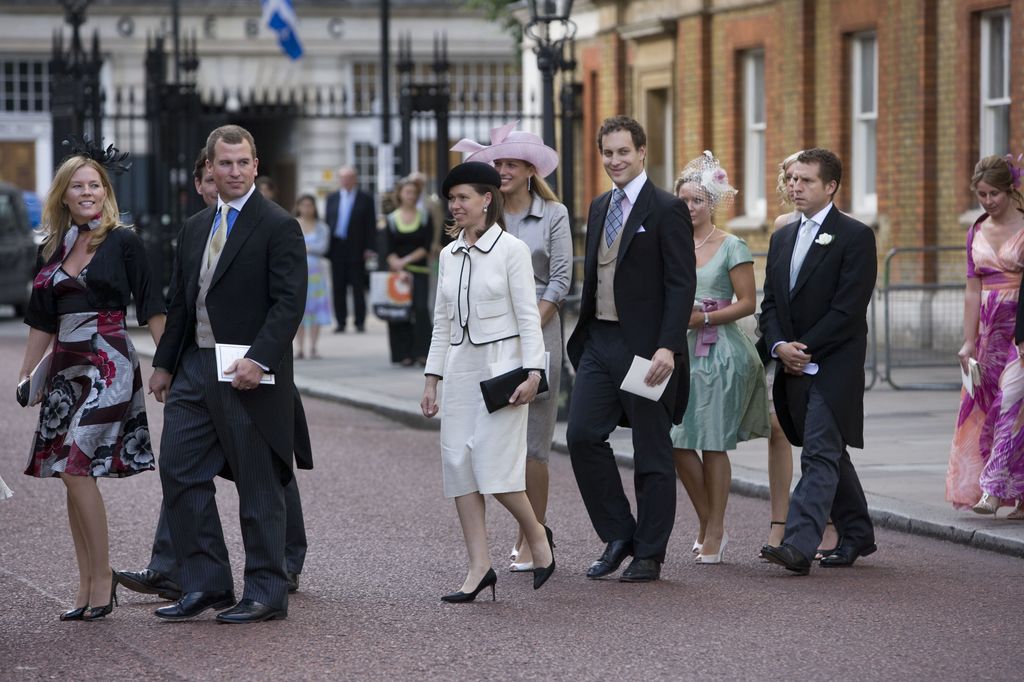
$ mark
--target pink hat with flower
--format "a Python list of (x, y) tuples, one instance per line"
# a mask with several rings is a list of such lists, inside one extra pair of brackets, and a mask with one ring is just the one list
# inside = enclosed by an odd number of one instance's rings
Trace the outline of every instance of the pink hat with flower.
[(515, 129), (520, 122), (516, 121), (499, 127), (493, 128), (490, 132), (491, 145), (483, 145), (466, 137), (454, 145), (450, 150), (468, 153), (463, 161), (477, 161), (491, 163), (498, 159), (515, 159), (525, 161), (533, 165), (540, 177), (546, 177), (556, 169), (559, 163), (558, 152), (545, 144), (539, 135)]

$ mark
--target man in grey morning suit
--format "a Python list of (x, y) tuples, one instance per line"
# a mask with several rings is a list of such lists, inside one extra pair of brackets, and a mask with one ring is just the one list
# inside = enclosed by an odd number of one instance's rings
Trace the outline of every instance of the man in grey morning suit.
[[(169, 529), (167, 525), (165, 507), (161, 505), (148, 567), (141, 571), (116, 571), (118, 583), (128, 589), (145, 594), (155, 594), (163, 598), (175, 601), (181, 598), (177, 565)], [(299, 576), (303, 568), (307, 545), (301, 501), (296, 478), (292, 478), (285, 490), (287, 524), (285, 552), (287, 573), (289, 581), (289, 592), (297, 592), (299, 585)], [(206, 166), (207, 153), (204, 145), (197, 157), (193, 173), (195, 189), (208, 208), (217, 208), (218, 196), (212, 170)], [(295, 394), (296, 423), (295, 450), (296, 466), (301, 469), (312, 469), (312, 453), (301, 398), (296, 389)], [(226, 469), (221, 475), (227, 478), (232, 478), (230, 470)], [(170, 288), (172, 294), (176, 283), (172, 282)]]
[[(209, 522), (217, 513), (213, 478), (228, 465), (235, 479), (246, 559), (242, 601), (217, 616), (218, 622), (243, 623), (282, 618), (287, 616), (288, 588), (284, 557), (285, 525), (284, 486), (290, 481), (296, 429), (291, 344), (304, 311), (307, 280), (304, 239), (295, 218), (254, 190), (258, 161), (252, 135), (236, 125), (214, 129), (207, 141), (208, 163), (213, 171), (219, 197), (218, 209), (205, 209), (188, 220), (179, 236), (174, 278), (176, 285), (168, 311), (168, 325), (155, 354), (150, 388), (159, 400), (166, 399), (160, 468), (167, 517), (184, 594), (178, 602), (156, 610), (156, 616), (170, 620), (193, 618), (209, 608), (223, 609), (234, 605), (233, 582), (219, 521)], [(218, 381), (214, 343), (249, 345), (247, 353), (225, 370), (233, 377), (230, 383)], [(274, 384), (260, 383), (267, 372), (274, 373)]]

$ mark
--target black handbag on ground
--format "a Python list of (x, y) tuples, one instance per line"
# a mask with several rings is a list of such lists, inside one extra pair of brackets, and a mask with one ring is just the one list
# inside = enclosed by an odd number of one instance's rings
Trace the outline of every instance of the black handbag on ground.
[[(528, 370), (520, 367), (487, 380), (481, 381), (480, 385), (486, 408), (490, 414), (510, 404), (509, 400), (519, 385), (528, 379)], [(533, 370), (540, 371), (540, 382), (537, 390), (538, 394), (548, 391), (548, 385), (545, 374), (542, 370)]]

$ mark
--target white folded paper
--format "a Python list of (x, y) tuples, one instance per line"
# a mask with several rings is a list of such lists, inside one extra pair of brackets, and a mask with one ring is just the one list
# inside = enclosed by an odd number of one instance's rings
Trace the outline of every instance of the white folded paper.
[(639, 356), (635, 356), (631, 365), (619, 389), (653, 401), (659, 401), (672, 374), (654, 387), (649, 386), (643, 381), (650, 369), (652, 361)]
[[(231, 366), (234, 361), (244, 358), (250, 347), (243, 345), (216, 343), (215, 349), (218, 377), (218, 381), (225, 382), (230, 382), (234, 379), (233, 375), (225, 374), (225, 370)], [(264, 373), (260, 383), (272, 385), (275, 384), (275, 376), (271, 373)]]
[(973, 358), (968, 358), (968, 371), (965, 372), (961, 366), (962, 383), (965, 390), (973, 399), (975, 386), (979, 385), (981, 380), (980, 373), (980, 366), (977, 360)]
[(43, 394), (48, 376), (52, 357), (52, 352), (47, 352), (32, 371), (31, 375), (29, 391), (29, 406), (33, 406), (39, 404), (43, 398)]

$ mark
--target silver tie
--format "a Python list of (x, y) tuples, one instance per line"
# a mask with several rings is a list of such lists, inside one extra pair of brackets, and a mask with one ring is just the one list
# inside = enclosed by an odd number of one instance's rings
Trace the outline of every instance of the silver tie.
[(812, 237), (815, 231), (816, 223), (809, 219), (804, 221), (799, 230), (791, 261), (790, 278), (790, 291), (794, 288), (803, 262), (811, 245)]

